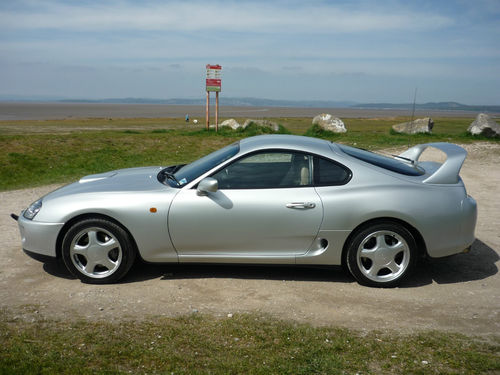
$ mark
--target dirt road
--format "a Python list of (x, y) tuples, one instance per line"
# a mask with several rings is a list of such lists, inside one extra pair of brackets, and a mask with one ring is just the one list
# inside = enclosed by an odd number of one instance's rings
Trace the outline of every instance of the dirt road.
[[(97, 286), (83, 284), (69, 275), (65, 269), (55, 264), (43, 264), (29, 258), (22, 252), (17, 225), (8, 215), (12, 212), (16, 213), (55, 186), (0, 193), (0, 308), (16, 319), (37, 320), (46, 318), (75, 319), (106, 319), (116, 321), (162, 315), (173, 316), (181, 314), (200, 313), (224, 317), (231, 313), (248, 312), (266, 313), (284, 319), (311, 323), (315, 325), (336, 325), (362, 330), (393, 330), (405, 332), (433, 329), (449, 330), (476, 335), (500, 334), (500, 277), (498, 270), (500, 247), (500, 145), (477, 144), (468, 146), (469, 155), (461, 173), (469, 192), (478, 201), (479, 213), (475, 242), (470, 253), (421, 264), (415, 274), (398, 289), (376, 289), (360, 286), (339, 268), (249, 267), (221, 266), (137, 265), (122, 284)], [(428, 154), (432, 158), (438, 155)]]

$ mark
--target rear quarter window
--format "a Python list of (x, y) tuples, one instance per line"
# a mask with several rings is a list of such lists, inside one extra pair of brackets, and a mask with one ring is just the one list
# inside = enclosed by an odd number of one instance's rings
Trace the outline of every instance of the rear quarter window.
[(314, 182), (315, 186), (323, 186), (342, 185), (347, 183), (350, 179), (352, 175), (351, 171), (346, 167), (330, 160), (316, 156), (314, 159)]

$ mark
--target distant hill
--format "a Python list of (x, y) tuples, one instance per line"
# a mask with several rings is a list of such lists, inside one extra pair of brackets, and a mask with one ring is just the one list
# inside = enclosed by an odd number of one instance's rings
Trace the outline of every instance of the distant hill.
[[(415, 104), (415, 108), (421, 110), (438, 110), (451, 111), (455, 110), (479, 112), (500, 112), (500, 105), (497, 106), (493, 105), (467, 105), (455, 102), (428, 102), (430, 103)], [(404, 103), (400, 104), (390, 103), (366, 103), (364, 104), (355, 104), (351, 107), (363, 109), (404, 109), (411, 110), (414, 104), (410, 103)]]
[[(219, 100), (221, 105), (232, 106), (253, 106), (276, 107), (290, 107), (313, 108), (347, 108), (353, 106), (357, 102), (347, 101), (330, 101), (308, 100), (304, 101), (284, 100), (279, 100), (260, 98), (249, 98), (227, 97), (221, 96)], [(192, 99), (180, 98), (165, 99), (143, 98), (109, 98), (105, 99), (94, 100), (82, 99), (69, 99), (59, 100), (59, 102), (78, 103), (111, 103), (134, 104), (155, 104), (178, 105), (205, 105), (205, 98), (196, 98)], [(215, 100), (212, 96), (211, 100)]]
[[(321, 108), (344, 108), (377, 109), (399, 109), (412, 110), (413, 103), (358, 103), (351, 101), (332, 101), (310, 100), (299, 101), (297, 100), (279, 100), (262, 98), (240, 97), (228, 97), (220, 96), (220, 104), (227, 106), (239, 106), (280, 107)], [(205, 98), (178, 98), (166, 99), (144, 98), (110, 98), (106, 99), (93, 100), (81, 99), (71, 99), (61, 100), (58, 102), (85, 103), (111, 103), (134, 104), (153, 104), (176, 105), (205, 105)], [(456, 110), (480, 112), (500, 112), (500, 105), (467, 105), (455, 102), (430, 102), (428, 103), (416, 104), (415, 108), (421, 110)]]
[[(411, 111), (413, 103), (359, 103), (352, 101), (297, 100), (281, 100), (261, 98), (243, 97), (228, 97), (221, 95), (220, 100), (220, 104), (224, 106), (236, 106), (240, 107), (244, 106), (273, 107), (319, 108), (348, 108), (371, 109), (397, 109)], [(10, 97), (1, 94), (0, 101), (23, 101), (34, 102), (38, 101), (45, 102), (76, 103), (147, 104), (172, 105), (205, 105), (205, 97), (195, 98), (173, 98), (169, 99), (147, 98), (108, 98), (95, 100), (91, 99), (58, 99), (46, 97), (29, 97), (24, 98), (16, 96)], [(468, 105), (455, 102), (429, 102), (427, 103), (416, 103), (415, 108), (419, 110), (462, 111), (500, 113), (500, 105)], [(212, 96), (211, 100), (212, 104), (215, 100)]]

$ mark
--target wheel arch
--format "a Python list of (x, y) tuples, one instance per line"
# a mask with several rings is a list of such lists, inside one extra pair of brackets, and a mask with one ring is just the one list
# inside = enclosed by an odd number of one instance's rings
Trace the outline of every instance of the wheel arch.
[(387, 223), (387, 222), (403, 226), (406, 229), (410, 232), (413, 237), (415, 241), (417, 246), (417, 250), (420, 257), (427, 257), (427, 249), (424, 238), (418, 230), (413, 226), (407, 222), (403, 220), (397, 218), (391, 217), (380, 217), (378, 218), (370, 219), (360, 224), (353, 230), (351, 232), (344, 243), (342, 250), (342, 259), (341, 257), (342, 267), (347, 268), (347, 252), (350, 244), (353, 238), (358, 233), (366, 228), (376, 224), (382, 223)]
[(140, 253), (139, 253), (137, 244), (133, 236), (129, 230), (121, 223), (117, 220), (110, 216), (102, 214), (94, 213), (84, 213), (86, 214), (81, 214), (72, 218), (64, 224), (59, 233), (56, 242), (56, 259), (62, 259), (62, 245), (64, 237), (70, 228), (76, 223), (83, 220), (88, 219), (101, 219), (110, 221), (122, 228), (128, 235), (132, 242), (135, 251), (137, 256), (141, 257)]

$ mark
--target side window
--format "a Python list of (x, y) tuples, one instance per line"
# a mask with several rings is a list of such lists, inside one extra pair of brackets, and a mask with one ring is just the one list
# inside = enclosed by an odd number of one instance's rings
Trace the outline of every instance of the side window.
[(351, 171), (347, 168), (339, 164), (329, 160), (316, 156), (314, 162), (314, 178), (315, 186), (324, 186), (341, 185), (346, 184), (350, 180), (351, 176)]
[(269, 151), (256, 153), (238, 160), (221, 170), (215, 173), (212, 177), (218, 180), (219, 189), (255, 189), (278, 188), (307, 186), (311, 186), (311, 156), (305, 154), (294, 152), (282, 151), (270, 152)]

